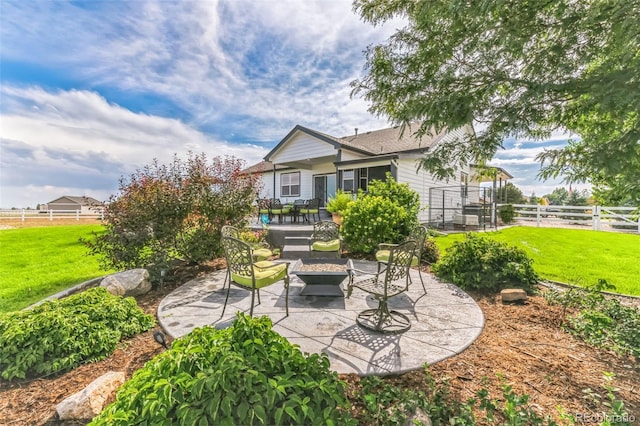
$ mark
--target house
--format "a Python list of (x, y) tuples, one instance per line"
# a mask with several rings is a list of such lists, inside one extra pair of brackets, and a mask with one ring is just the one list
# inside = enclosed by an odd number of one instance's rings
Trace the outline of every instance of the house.
[(96, 209), (102, 209), (102, 203), (94, 198), (85, 196), (63, 196), (40, 206), (40, 210), (54, 211), (74, 212), (79, 210), (81, 214), (96, 214)]
[[(475, 166), (469, 165), (456, 172), (456, 179), (448, 181), (439, 180), (424, 170), (417, 171), (418, 162), (428, 150), (443, 142), (462, 140), (475, 131), (468, 125), (450, 132), (446, 131), (417, 138), (413, 135), (414, 129), (395, 127), (374, 131), (359, 133), (357, 128), (353, 135), (339, 138), (321, 132), (297, 125), (264, 157), (264, 161), (246, 168), (244, 173), (255, 173), (261, 175), (262, 187), (259, 198), (279, 198), (284, 204), (299, 199), (319, 198), (321, 209), (338, 189), (355, 193), (359, 189), (366, 191), (369, 182), (374, 179), (384, 180), (388, 171), (398, 183), (405, 183), (419, 194), (421, 203), (420, 222), (435, 222), (435, 218), (430, 216), (429, 206), (436, 203), (441, 207), (446, 204), (444, 213), (451, 222), (456, 209), (462, 214), (462, 206), (480, 202), (480, 194), (480, 180), (475, 177)], [(445, 196), (443, 192), (436, 200), (430, 188), (455, 188), (454, 196)], [(438, 220), (445, 219), (441, 215)]]

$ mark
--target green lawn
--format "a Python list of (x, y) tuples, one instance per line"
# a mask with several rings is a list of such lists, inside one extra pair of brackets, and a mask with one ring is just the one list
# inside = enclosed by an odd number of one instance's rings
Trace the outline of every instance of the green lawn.
[(79, 237), (89, 237), (92, 231), (101, 231), (102, 225), (76, 225), (72, 226), (59, 226), (0, 230), (0, 313), (20, 309), (51, 295), (82, 282), (108, 273), (100, 269), (96, 258), (87, 254), (86, 247), (79, 242)]
[[(490, 237), (519, 247), (525, 250), (534, 260), (534, 269), (545, 279), (583, 286), (594, 284), (601, 278), (614, 285), (619, 293), (640, 296), (640, 235), (596, 231), (553, 228), (513, 227), (498, 231), (485, 233)], [(461, 241), (465, 234), (452, 234), (445, 237), (437, 237), (435, 240), (442, 253), (451, 247), (455, 241)]]

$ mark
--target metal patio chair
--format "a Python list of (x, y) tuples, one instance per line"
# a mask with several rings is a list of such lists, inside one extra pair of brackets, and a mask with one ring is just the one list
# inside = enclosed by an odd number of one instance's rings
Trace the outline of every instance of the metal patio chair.
[[(427, 237), (428, 231), (425, 226), (415, 226), (410, 233), (406, 240), (413, 240), (417, 243), (415, 253), (410, 266), (417, 266), (422, 286), (425, 293), (427, 293), (420, 266), (422, 252)], [(380, 272), (383, 266), (388, 263), (390, 252), (390, 248), (395, 245), (386, 243), (382, 243), (378, 245), (379, 250), (375, 254), (376, 260), (378, 263), (378, 272)], [(410, 283), (411, 281), (411, 277), (409, 277)]]
[(411, 322), (407, 316), (397, 311), (389, 310), (388, 300), (392, 297), (407, 291), (409, 284), (409, 272), (417, 244), (414, 240), (409, 240), (389, 248), (390, 252), (386, 267), (383, 271), (373, 274), (353, 268), (348, 269), (349, 279), (347, 290), (347, 298), (351, 296), (354, 286), (372, 295), (378, 302), (378, 307), (374, 309), (368, 309), (359, 313), (356, 320), (359, 325), (367, 329), (383, 333), (401, 333), (411, 328)]
[(309, 239), (309, 250), (312, 257), (334, 257), (338, 258), (341, 256), (342, 248), (342, 243), (339, 231), (339, 226), (332, 221), (319, 221), (314, 223), (314, 229), (312, 234)]
[[(230, 281), (230, 283), (247, 290), (251, 291), (251, 301), (250, 316), (252, 316), (255, 304), (255, 296), (257, 292), (258, 304), (261, 304), (259, 289), (275, 284), (283, 279), (286, 292), (285, 299), (286, 315), (288, 316), (289, 273), (288, 272), (289, 263), (278, 263), (266, 261), (254, 262), (254, 257), (251, 247), (246, 243), (238, 239), (228, 236), (222, 238), (222, 244), (224, 249)], [(224, 315), (228, 301), (231, 285), (229, 285), (221, 317)]]

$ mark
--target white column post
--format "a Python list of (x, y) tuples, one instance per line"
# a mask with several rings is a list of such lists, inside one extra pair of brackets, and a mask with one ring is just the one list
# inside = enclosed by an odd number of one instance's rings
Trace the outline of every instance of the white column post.
[(49, 210), (49, 220), (52, 221), (53, 221), (53, 210)]

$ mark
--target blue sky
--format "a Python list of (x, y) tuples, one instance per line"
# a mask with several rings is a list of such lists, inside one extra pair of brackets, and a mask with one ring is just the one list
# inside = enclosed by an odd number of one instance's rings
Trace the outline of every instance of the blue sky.
[[(355, 127), (365, 131), (388, 127), (388, 121), (371, 116), (363, 99), (350, 97), (350, 81), (363, 75), (363, 50), (370, 44), (384, 41), (402, 22), (392, 22), (377, 28), (364, 23), (351, 11), (351, 0), (231, 0), (175, 2), (169, 1), (0, 1), (0, 208), (36, 206), (64, 195), (88, 195), (103, 201), (117, 192), (119, 178), (154, 160), (169, 161), (175, 152), (182, 157), (189, 151), (241, 157), (250, 165), (258, 161), (298, 123), (338, 137), (352, 134)], [(507, 141), (493, 162), (514, 174), (514, 181), (527, 195), (534, 191), (538, 196), (549, 192), (560, 183), (536, 181), (539, 165), (532, 160), (543, 147), (563, 145), (564, 135), (542, 142)]]

